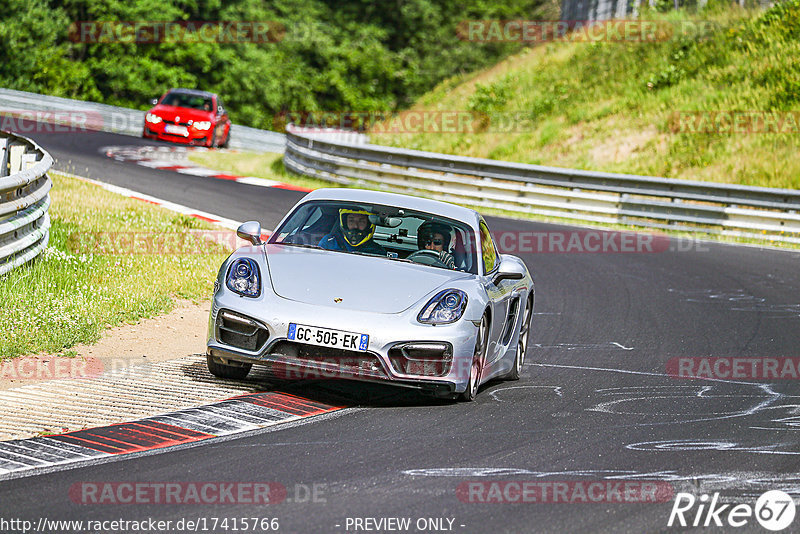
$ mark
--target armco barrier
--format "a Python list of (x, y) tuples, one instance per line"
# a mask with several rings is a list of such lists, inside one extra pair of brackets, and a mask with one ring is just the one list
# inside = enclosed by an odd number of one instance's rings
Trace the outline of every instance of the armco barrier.
[(713, 233), (729, 236), (794, 243), (800, 243), (800, 190), (778, 189), (577, 170), (448, 155), (367, 144), (364, 139), (343, 141), (340, 137), (306, 133), (302, 129), (289, 127), (284, 158), (285, 166), (294, 172), (341, 184), (359, 184), (391, 191), (415, 194), (462, 204), (575, 220), (694, 232)]
[[(22, 118), (35, 117), (35, 112), (42, 112), (72, 114), (86, 114), (81, 118), (87, 129), (141, 137), (143, 129), (145, 111), (112, 106), (98, 103), (62, 98), (0, 88), (0, 115), (3, 111), (20, 114)], [(285, 144), (285, 136), (280, 133), (233, 124), (231, 130), (230, 148), (259, 151), (282, 152)]]
[(31, 140), (21, 136), (0, 131), (0, 275), (31, 260), (41, 253), (48, 244), (50, 223), (48, 212), (50, 201), (48, 194), (53, 184), (46, 173), (54, 163), (52, 157)]

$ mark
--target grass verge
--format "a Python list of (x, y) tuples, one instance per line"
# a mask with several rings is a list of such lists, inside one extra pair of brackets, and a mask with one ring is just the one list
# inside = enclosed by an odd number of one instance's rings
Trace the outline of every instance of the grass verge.
[(226, 247), (205, 240), (202, 230), (220, 232), (218, 228), (201, 221), (105, 191), (96, 186), (53, 172), (50, 214), (52, 223), (49, 246), (36, 261), (0, 277), (0, 355), (2, 359), (41, 352), (54, 353), (64, 351), (77, 344), (95, 342), (105, 328), (165, 313), (173, 309), (175, 297), (196, 301), (209, 298), (220, 265), (230, 251)]

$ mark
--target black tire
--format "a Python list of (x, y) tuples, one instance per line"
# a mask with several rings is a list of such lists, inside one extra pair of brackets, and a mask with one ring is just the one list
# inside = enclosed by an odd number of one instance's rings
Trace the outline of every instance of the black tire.
[(525, 356), (528, 346), (533, 308), (533, 296), (528, 298), (525, 308), (524, 314), (517, 345), (514, 364), (505, 378), (508, 380), (519, 380), (524, 362)]
[(240, 366), (226, 365), (215, 361), (210, 355), (207, 355), (207, 366), (210, 373), (216, 377), (230, 379), (244, 379), (248, 374), (253, 364), (244, 363)]
[(225, 139), (225, 141), (218, 146), (221, 148), (226, 148), (226, 150), (229, 146), (230, 140), (230, 132), (229, 132)]
[(484, 314), (479, 327), (473, 358), (470, 368), (469, 382), (465, 391), (461, 393), (459, 398), (461, 401), (470, 402), (474, 401), (477, 395), (480, 384), (480, 380), (485, 362), (487, 348), (490, 329), (490, 324), (487, 314)]

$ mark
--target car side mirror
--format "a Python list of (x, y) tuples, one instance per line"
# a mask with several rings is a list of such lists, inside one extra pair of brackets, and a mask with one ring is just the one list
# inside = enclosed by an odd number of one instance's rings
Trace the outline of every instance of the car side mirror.
[(520, 264), (514, 261), (506, 260), (502, 260), (492, 281), (496, 285), (505, 280), (518, 280), (524, 278), (525, 274), (524, 269)]
[(225, 112), (224, 108), (222, 106), (218, 106), (217, 109), (217, 115), (223, 115)]
[(151, 100), (151, 104), (153, 105), (157, 105), (158, 101), (158, 100), (159, 99), (155, 98)]
[(237, 230), (237, 236), (251, 243), (256, 246), (262, 244), (261, 237), (261, 227), (259, 222), (255, 221), (247, 221), (239, 226)]

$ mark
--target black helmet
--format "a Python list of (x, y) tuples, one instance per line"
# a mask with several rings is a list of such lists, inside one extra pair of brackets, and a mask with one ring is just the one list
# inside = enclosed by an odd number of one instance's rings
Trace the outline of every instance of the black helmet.
[(432, 239), (433, 235), (437, 233), (441, 234), (444, 239), (444, 246), (443, 250), (449, 252), (452, 247), (452, 228), (448, 225), (444, 223), (433, 221), (427, 221), (420, 225), (417, 231), (417, 245), (419, 249), (423, 249), (426, 245), (426, 241)]

